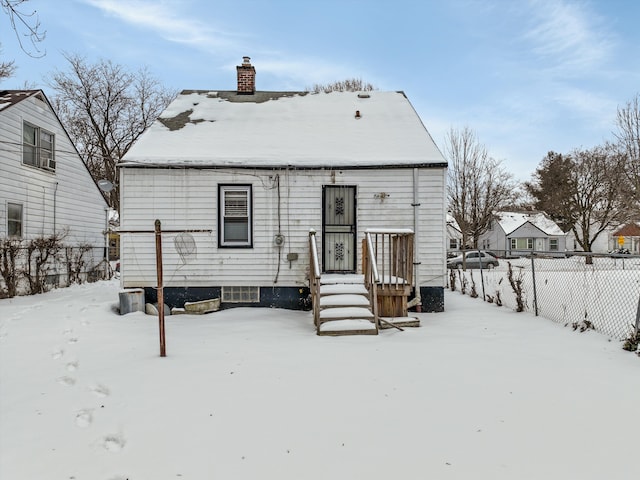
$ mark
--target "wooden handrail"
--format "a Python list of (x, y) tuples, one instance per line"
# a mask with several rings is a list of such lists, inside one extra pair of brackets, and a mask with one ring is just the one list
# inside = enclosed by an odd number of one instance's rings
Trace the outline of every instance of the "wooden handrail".
[(316, 326), (317, 331), (319, 331), (320, 325), (319, 319), (320, 307), (319, 305), (320, 301), (320, 288), (321, 284), (320, 280), (321, 274), (317, 245), (315, 236), (316, 231), (312, 229), (309, 231), (310, 273), (309, 277), (310, 291), (312, 298), (312, 303), (314, 319), (314, 323)]
[(380, 279), (377, 266), (377, 262), (375, 261), (375, 257), (372, 239), (370, 233), (366, 232), (367, 249), (370, 267), (371, 267), (372, 279), (375, 284), (379, 283)]
[(309, 231), (310, 253), (310, 258), (313, 269), (313, 273), (315, 278), (319, 279), (321, 274), (320, 270), (318, 252), (316, 240), (315, 235), (316, 231), (312, 229)]

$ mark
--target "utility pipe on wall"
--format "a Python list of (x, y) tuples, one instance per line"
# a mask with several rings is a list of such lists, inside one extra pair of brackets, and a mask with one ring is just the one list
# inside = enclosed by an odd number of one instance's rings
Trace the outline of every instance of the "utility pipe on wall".
[(419, 200), (419, 168), (413, 168), (413, 201), (412, 205), (413, 209), (413, 220), (414, 242), (414, 257), (413, 261), (414, 265), (414, 299), (408, 303), (408, 307), (410, 308), (415, 306), (417, 311), (420, 312), (422, 306), (421, 301), (419, 268), (420, 264), (419, 257), (420, 246), (419, 223), (419, 209), (420, 205)]
[(53, 233), (55, 236), (56, 232), (56, 222), (57, 202), (57, 196), (58, 182), (56, 181), (54, 186), (53, 205)]

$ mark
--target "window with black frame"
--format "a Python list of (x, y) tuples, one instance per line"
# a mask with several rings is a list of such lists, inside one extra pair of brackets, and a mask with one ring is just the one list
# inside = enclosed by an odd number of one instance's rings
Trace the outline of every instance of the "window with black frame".
[(252, 192), (251, 185), (219, 185), (219, 245), (225, 247), (252, 247)]

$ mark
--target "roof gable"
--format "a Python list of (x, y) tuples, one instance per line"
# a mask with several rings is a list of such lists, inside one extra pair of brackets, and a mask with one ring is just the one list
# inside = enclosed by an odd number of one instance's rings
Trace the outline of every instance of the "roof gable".
[(560, 236), (565, 234), (556, 223), (549, 218), (543, 213), (539, 212), (533, 213), (505, 212), (497, 212), (496, 219), (500, 226), (507, 235), (511, 234), (527, 223), (529, 223), (547, 235)]
[(33, 96), (37, 97), (42, 101), (48, 104), (48, 103), (41, 90), (4, 90), (0, 92), (0, 112), (12, 106), (17, 104), (22, 101)]
[(304, 92), (257, 92), (252, 95), (239, 95), (235, 92), (224, 92), (184, 90), (169, 106), (123, 158), (123, 165), (167, 165), (276, 167), (281, 166), (304, 167), (327, 167), (409, 165), (428, 164), (446, 166), (444, 158), (403, 92), (338, 92), (311, 94)]
[(640, 223), (629, 223), (624, 225), (623, 225), (613, 232), (612, 236), (633, 237), (640, 237)]

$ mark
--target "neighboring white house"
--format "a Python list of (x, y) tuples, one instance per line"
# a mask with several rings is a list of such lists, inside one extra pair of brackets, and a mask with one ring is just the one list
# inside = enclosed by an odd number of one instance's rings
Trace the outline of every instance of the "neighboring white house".
[(484, 250), (489, 250), (501, 256), (518, 255), (534, 251), (545, 252), (564, 252), (566, 248), (566, 235), (558, 225), (543, 213), (539, 212), (497, 212), (494, 216), (489, 230), (479, 237), (478, 246)]
[(323, 272), (361, 272), (362, 240), (367, 228), (408, 229), (415, 231), (415, 277), (424, 310), (437, 311), (444, 309), (446, 162), (404, 93), (378, 91), (317, 93), (255, 91), (255, 70), (247, 58), (238, 68), (238, 90), (184, 90), (129, 150), (119, 165), (121, 196), (121, 281), (124, 288), (144, 287), (148, 298), (155, 296), (156, 264), (153, 235), (154, 221), (159, 218), (166, 233), (163, 237), (165, 300), (172, 307), (194, 300), (221, 296), (223, 305), (234, 303), (300, 308), (309, 291), (309, 229), (316, 229)]
[(453, 216), (448, 213), (446, 217), (447, 248), (447, 252), (452, 255), (457, 254), (461, 251), (462, 247), (462, 233), (457, 222)]
[[(7, 238), (28, 240), (67, 231), (67, 235), (63, 241), (65, 246), (89, 245), (94, 247), (84, 255), (85, 270), (94, 266), (104, 258), (107, 205), (98, 188), (42, 90), (3, 90), (0, 94), (0, 238)], [(56, 265), (52, 281), (62, 281), (66, 270), (64, 266)]]
[[(596, 238), (591, 245), (591, 251), (595, 253), (607, 253), (617, 248), (616, 240), (614, 237), (614, 232), (621, 226), (617, 224), (606, 227)], [(567, 234), (567, 250), (579, 252), (583, 250), (571, 229)], [(592, 237), (597, 231), (597, 226), (593, 225), (590, 229), (589, 234)]]

